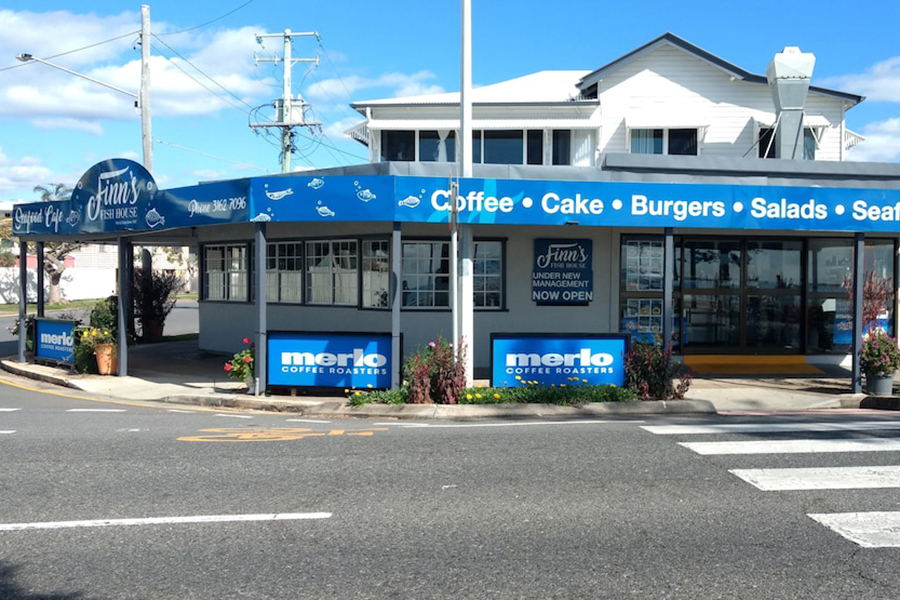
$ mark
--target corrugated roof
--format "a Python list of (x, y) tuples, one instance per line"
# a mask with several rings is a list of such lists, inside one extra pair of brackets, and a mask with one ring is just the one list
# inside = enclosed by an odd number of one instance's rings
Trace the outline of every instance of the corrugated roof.
[[(472, 89), (472, 101), (477, 104), (554, 103), (566, 103), (578, 98), (580, 92), (576, 83), (590, 72), (582, 70), (562, 70), (558, 71), (542, 71), (498, 83)], [(460, 92), (448, 92), (448, 93), (401, 97), (354, 102), (352, 106), (358, 110), (368, 107), (414, 105), (458, 105), (460, 101)]]

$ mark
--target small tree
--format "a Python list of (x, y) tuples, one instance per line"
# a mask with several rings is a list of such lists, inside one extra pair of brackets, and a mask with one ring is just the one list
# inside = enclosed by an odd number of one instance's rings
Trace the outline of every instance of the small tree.
[[(862, 330), (865, 331), (877, 324), (879, 315), (888, 310), (890, 302), (893, 300), (894, 294), (892, 279), (888, 277), (878, 277), (874, 271), (869, 271), (864, 275), (863, 284), (863, 319)], [(850, 278), (844, 280), (843, 287), (847, 291), (851, 305), (853, 301), (853, 284)]]

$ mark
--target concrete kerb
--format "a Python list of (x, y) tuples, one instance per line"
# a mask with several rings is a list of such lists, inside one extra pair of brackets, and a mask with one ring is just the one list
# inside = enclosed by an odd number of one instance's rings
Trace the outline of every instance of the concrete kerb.
[[(347, 402), (333, 399), (299, 398), (284, 398), (220, 392), (203, 394), (159, 393), (153, 400), (174, 404), (191, 405), (274, 412), (323, 417), (351, 417), (434, 420), (505, 418), (553, 418), (653, 414), (684, 414), (691, 413), (716, 414), (716, 409), (712, 401), (702, 400), (591, 403), (578, 406), (563, 406), (543, 404), (429, 405), (397, 405), (371, 404), (352, 406)], [(116, 394), (114, 388), (123, 386), (156, 387), (161, 393), (167, 386), (132, 377), (123, 378), (77, 375), (71, 375), (61, 369), (30, 363), (23, 364), (12, 360), (0, 360), (0, 367), (9, 373), (59, 386), (97, 394), (100, 382), (106, 390), (102, 394), (124, 400), (137, 400)]]

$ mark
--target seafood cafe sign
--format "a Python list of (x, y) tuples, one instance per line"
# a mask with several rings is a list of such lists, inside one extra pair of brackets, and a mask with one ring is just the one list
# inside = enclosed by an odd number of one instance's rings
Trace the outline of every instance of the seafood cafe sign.
[(248, 211), (245, 182), (241, 180), (160, 191), (152, 176), (141, 164), (125, 159), (110, 159), (95, 165), (81, 177), (68, 200), (31, 203), (17, 206), (13, 214), (13, 235), (46, 234), (67, 234), (150, 230), (231, 222), (246, 220)]

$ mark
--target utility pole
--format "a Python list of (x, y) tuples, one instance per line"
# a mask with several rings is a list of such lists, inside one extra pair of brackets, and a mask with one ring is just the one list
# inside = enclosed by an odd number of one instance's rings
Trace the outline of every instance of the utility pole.
[(139, 101), (141, 114), (142, 134), (142, 143), (144, 162), (144, 166), (148, 172), (152, 173), (152, 142), (150, 100), (150, 14), (149, 5), (141, 5), (141, 81), (139, 93)]
[[(311, 122), (306, 120), (306, 107), (308, 106), (299, 93), (295, 103), (291, 88), (291, 70), (294, 63), (301, 62), (314, 62), (318, 66), (318, 58), (292, 58), (292, 36), (315, 36), (318, 41), (319, 37), (317, 32), (296, 33), (286, 28), (283, 33), (273, 34), (256, 34), (257, 43), (262, 43), (262, 38), (273, 37), (283, 37), (284, 41), (283, 58), (256, 58), (256, 62), (283, 62), (284, 67), (283, 84), (283, 95), (281, 99), (274, 102), (276, 110), (276, 122), (270, 123), (251, 123), (250, 127), (254, 129), (260, 127), (266, 128), (271, 127), (281, 128), (282, 173), (287, 173), (291, 171), (291, 155), (293, 151), (293, 128), (297, 126), (321, 129), (321, 122)], [(294, 120), (294, 108), (295, 104), (300, 110), (299, 120)]]

